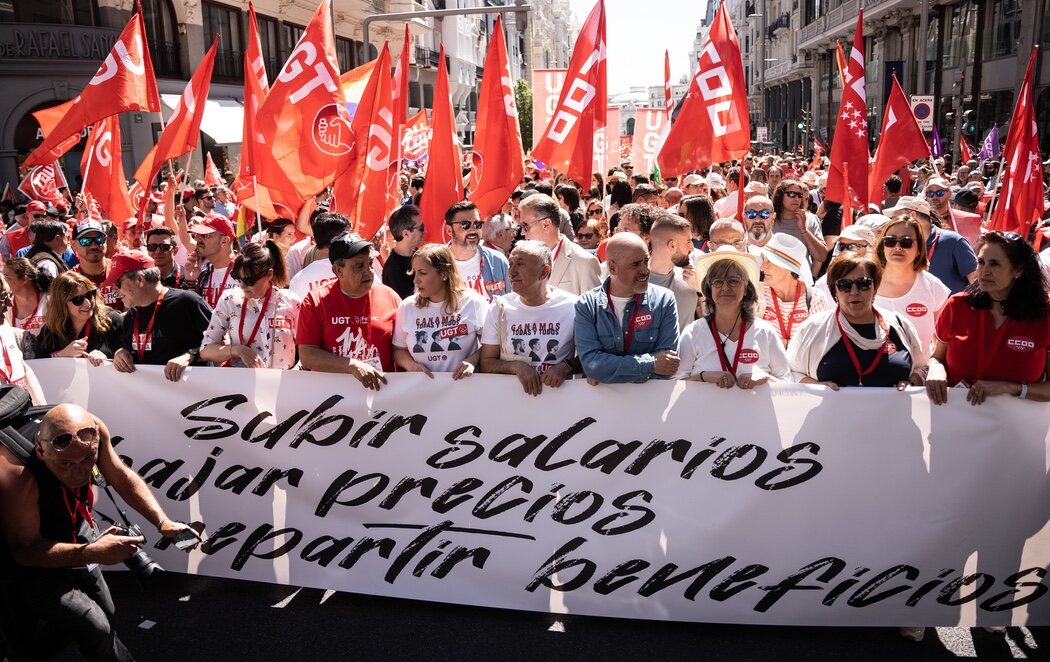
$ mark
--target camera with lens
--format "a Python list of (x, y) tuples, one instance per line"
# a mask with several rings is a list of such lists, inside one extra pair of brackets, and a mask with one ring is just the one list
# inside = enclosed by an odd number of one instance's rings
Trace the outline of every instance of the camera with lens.
[[(163, 568), (140, 549), (123, 563), (140, 583), (148, 581), (154, 574), (164, 572)], [(128, 522), (126, 526), (115, 526), (114, 534), (129, 537), (144, 537), (140, 528), (134, 524)]]

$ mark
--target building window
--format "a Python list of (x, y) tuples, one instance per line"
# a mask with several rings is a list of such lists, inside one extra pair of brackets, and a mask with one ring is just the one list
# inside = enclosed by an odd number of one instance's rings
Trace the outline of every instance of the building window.
[(272, 83), (276, 78), (282, 63), (280, 59), (281, 52), (278, 22), (274, 19), (257, 15), (257, 20), (265, 68), (267, 75), (268, 82)]
[(89, 26), (100, 26), (98, 4), (93, 0), (0, 0), (0, 23), (16, 22)]
[(304, 27), (288, 23), (281, 23), (282, 47), (282, 51), (281, 62), (286, 61), (294, 48), (305, 31)]
[(161, 77), (182, 78), (182, 68), (179, 53), (179, 43), (174, 8), (169, 0), (142, 0), (142, 9), (148, 45), (155, 73)]
[(226, 82), (242, 82), (244, 58), (242, 12), (238, 9), (206, 2), (202, 4), (202, 19), (205, 41), (208, 46), (216, 34), (220, 36), (219, 46), (217, 50), (213, 76), (215, 80)]
[(1041, 43), (1044, 45), (1050, 45), (1050, 0), (1044, 0), (1043, 11), (1043, 18), (1041, 34)]
[(945, 9), (946, 24), (945, 29), (944, 50), (942, 63), (944, 68), (953, 68), (965, 66), (973, 61), (973, 57), (975, 45), (975, 31), (977, 16), (977, 3), (967, 3)]
[(354, 41), (346, 38), (336, 37), (335, 46), (339, 67), (341, 72), (345, 72), (349, 71), (357, 66), (357, 49)]
[(987, 21), (989, 26), (984, 35), (984, 58), (989, 59), (1016, 55), (1018, 43), (1020, 39), (1022, 4), (1021, 0), (991, 0)]

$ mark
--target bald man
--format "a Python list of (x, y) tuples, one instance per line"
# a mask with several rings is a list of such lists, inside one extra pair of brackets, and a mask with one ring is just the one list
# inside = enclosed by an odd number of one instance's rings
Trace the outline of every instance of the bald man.
[(640, 383), (652, 378), (667, 379), (677, 371), (678, 319), (674, 294), (670, 290), (649, 283), (649, 250), (644, 240), (632, 233), (618, 233), (609, 240), (607, 247), (608, 278), (599, 286), (584, 293), (576, 304), (575, 326), (577, 350), (589, 383)]
[(125, 562), (146, 542), (142, 536), (125, 536), (122, 530), (98, 524), (92, 513), (91, 488), (93, 468), (97, 466), (103, 477), (152, 529), (165, 537), (173, 537), (187, 525), (169, 520), (141, 477), (124, 464), (114, 450), (105, 424), (80, 406), (65, 404), (52, 408), (40, 422), (32, 454), (25, 463), (6, 447), (0, 447), (0, 526), (3, 530), (2, 553), (4, 572), (0, 574), (0, 598), (27, 622), (44, 621), (52, 627), (46, 641), (34, 641), (32, 631), (9, 632), (6, 621), (4, 634), (14, 659), (44, 659), (73, 639), (86, 659), (124, 660), (132, 658), (112, 628), (114, 604), (98, 565)]

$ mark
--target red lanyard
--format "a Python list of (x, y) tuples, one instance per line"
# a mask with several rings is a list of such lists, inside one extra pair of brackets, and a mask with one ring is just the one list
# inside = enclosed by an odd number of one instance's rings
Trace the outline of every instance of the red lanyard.
[[(217, 291), (212, 288), (208, 288), (209, 292), (207, 299), (208, 306), (214, 309), (220, 297), (225, 290), (228, 279), (232, 270), (232, 265), (227, 265), (226, 272)], [(214, 266), (212, 272), (209, 277), (209, 284), (214, 279), (215, 271)], [(210, 294), (211, 291), (215, 291), (214, 299)]]
[(85, 329), (84, 330), (84, 334), (83, 338), (87, 341), (89, 341), (92, 328), (92, 324), (90, 318), (86, 323)]
[[(89, 509), (75, 493), (73, 493), (73, 502), (71, 505), (68, 494), (72, 492), (69, 488), (62, 486), (62, 493), (66, 508), (71, 518), (72, 536), (72, 542), (76, 543), (78, 530), (77, 521), (76, 517), (78, 512), (82, 514), (93, 530), (95, 526), (92, 515)], [(86, 487), (87, 493), (87, 498), (89, 505), (92, 498), (92, 493), (90, 487)]]
[(977, 358), (977, 369), (974, 377), (974, 381), (982, 379), (996, 351), (1002, 342), (1011, 319), (1005, 317), (1002, 325), (995, 331), (990, 351), (985, 342), (985, 329), (988, 324), (994, 324), (994, 320), (986, 310), (981, 310), (979, 314)]
[(933, 231), (933, 242), (929, 248), (927, 257), (928, 261), (932, 263), (933, 256), (939, 242), (939, 232)]
[(139, 323), (140, 313), (136, 313), (133, 329), (134, 337), (137, 344), (136, 351), (140, 364), (144, 359), (146, 348), (146, 342), (151, 339), (152, 330), (158, 314), (160, 306), (166, 293), (166, 290), (160, 294), (155, 304), (152, 316), (143, 335), (139, 335)]
[[(642, 294), (635, 294), (635, 308), (633, 312), (629, 323), (626, 330), (626, 336), (624, 342), (623, 350), (625, 355), (629, 351), (633, 337), (634, 331), (637, 326), (638, 322), (642, 315), (641, 310)], [(610, 309), (615, 314), (610, 288), (606, 286), (607, 302)]]
[(559, 238), (559, 241), (553, 252), (551, 260), (552, 265), (556, 260), (562, 247), (563, 238)]
[(256, 337), (269, 305), (274, 289), (272, 286), (264, 298), (261, 310), (250, 335), (245, 341), (244, 330), (244, 326), (248, 302), (248, 297), (245, 295), (241, 308), (241, 316), (239, 324), (239, 334), (242, 344), (250, 348)]
[[(12, 305), (12, 319), (13, 325), (17, 328), (26, 328), (22, 326), (19, 326), (18, 322), (17, 307), (17, 297), (12, 297), (11, 301)], [(41, 299), (42, 301), (42, 293), (38, 292), (36, 294), (36, 303), (33, 312), (26, 319), (27, 324), (32, 319), (39, 310)]]
[(863, 386), (863, 377), (873, 372), (886, 352), (890, 341), (889, 334), (886, 323), (878, 311), (874, 311), (877, 320), (885, 335), (884, 340), (877, 352), (873, 361), (866, 369), (862, 370), (859, 360), (853, 347), (853, 343), (846, 334), (840, 322), (841, 310), (836, 311), (836, 322), (851, 360), (858, 375), (858, 386)]
[(744, 345), (744, 339), (747, 328), (747, 324), (745, 320), (741, 319), (736, 350), (733, 362), (730, 368), (727, 357), (724, 350), (725, 346), (721, 339), (713, 318), (709, 323), (710, 330), (718, 348), (718, 353), (721, 367), (723, 371), (731, 372), (736, 378), (738, 365), (741, 357)]
[(786, 325), (783, 319), (780, 307), (779, 298), (775, 290), (770, 288), (771, 297), (773, 301), (778, 323), (783, 337), (785, 341), (789, 341), (792, 336), (792, 330), (795, 320), (794, 314), (797, 309), (804, 288), (802, 284), (798, 282), (796, 284), (796, 294), (794, 303)]

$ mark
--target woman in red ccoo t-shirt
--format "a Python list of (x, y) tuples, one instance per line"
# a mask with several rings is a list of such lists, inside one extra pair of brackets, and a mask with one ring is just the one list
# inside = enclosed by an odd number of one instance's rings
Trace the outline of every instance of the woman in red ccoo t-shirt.
[(976, 406), (990, 396), (1006, 394), (1042, 402), (1050, 401), (1050, 384), (1046, 381), (1050, 366), (1050, 306), (1047, 283), (1041, 271), (1038, 257), (1033, 248), (1019, 235), (1012, 233), (990, 232), (982, 237), (978, 255), (977, 280), (969, 289), (950, 298), (937, 322), (934, 354), (926, 384), (930, 400), (939, 405), (947, 401), (947, 385), (969, 385), (967, 400)]

